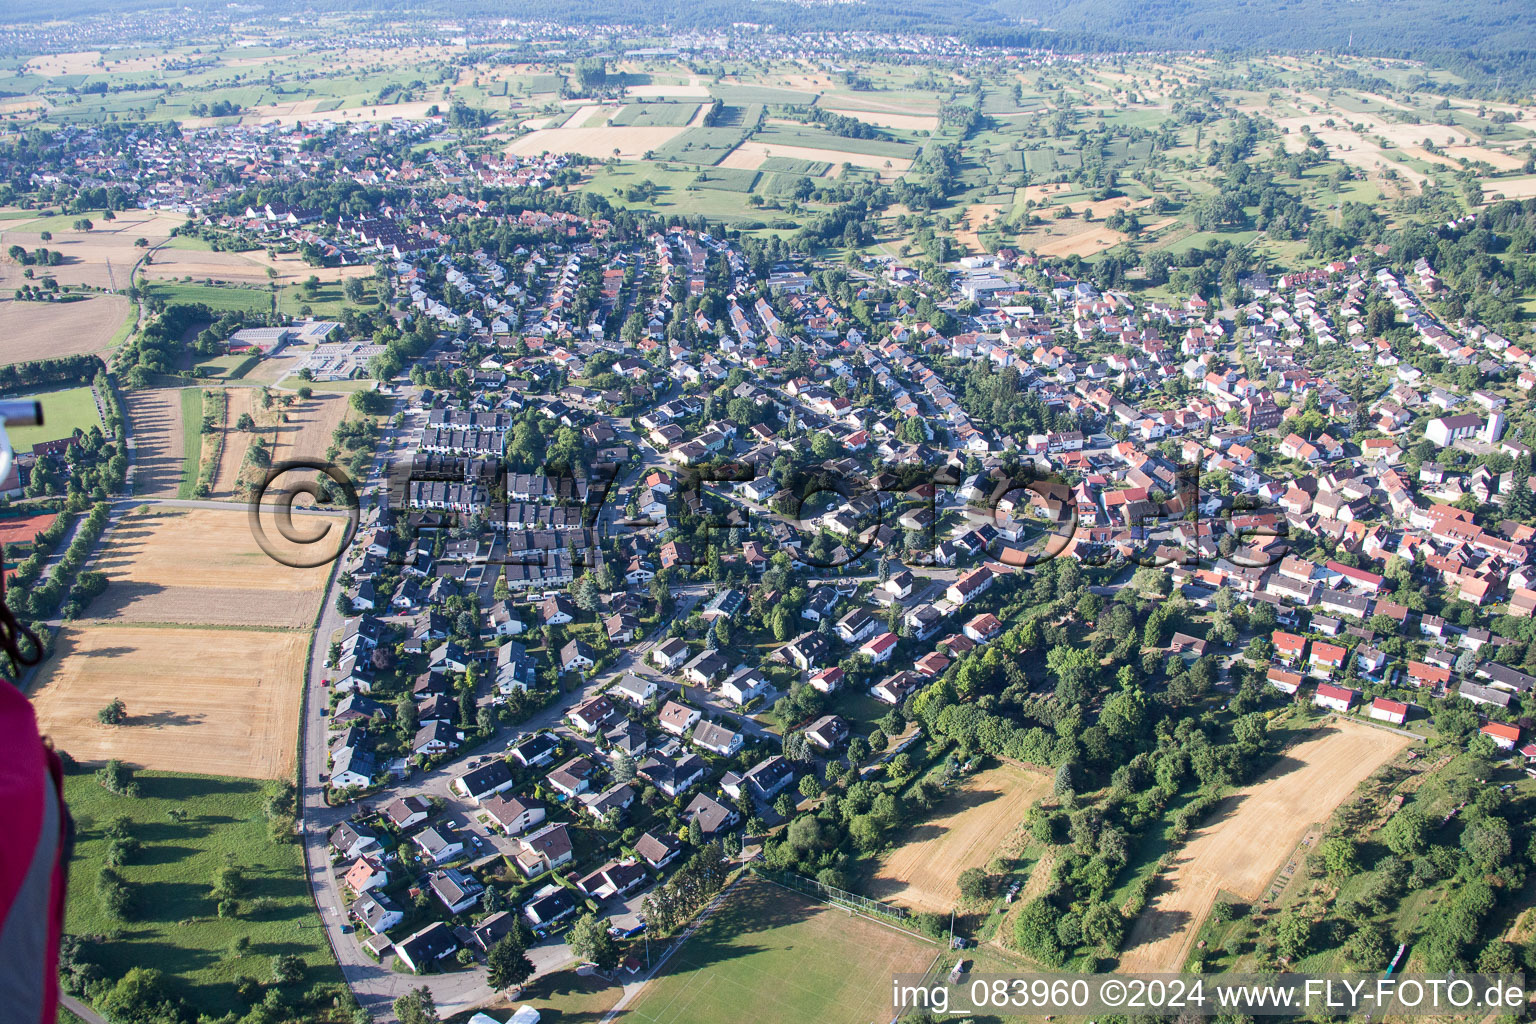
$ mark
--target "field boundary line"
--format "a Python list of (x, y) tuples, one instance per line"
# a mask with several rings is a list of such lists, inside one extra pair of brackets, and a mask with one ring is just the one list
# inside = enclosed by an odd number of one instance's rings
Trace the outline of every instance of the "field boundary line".
[(1374, 721), (1366, 718), (1359, 718), (1329, 710), (1328, 717), (1342, 721), (1354, 723), (1385, 731), (1395, 733), (1419, 741), (1426, 741), (1427, 737), (1409, 730)]
[(783, 889), (835, 908), (844, 910), (850, 914), (883, 926), (901, 934), (907, 935), (938, 946), (938, 940), (900, 927), (893, 923), (865, 913), (845, 904), (796, 889), (786, 885), (766, 875), (753, 871), (753, 875)]

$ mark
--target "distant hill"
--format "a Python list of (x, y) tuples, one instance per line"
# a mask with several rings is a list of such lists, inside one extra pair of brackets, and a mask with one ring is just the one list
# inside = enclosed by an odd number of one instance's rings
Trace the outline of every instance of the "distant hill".
[(1536, 23), (1529, 0), (1359, 0), (1345, 3), (1338, 0), (999, 0), (993, 7), (1006, 18), (1036, 20), (1043, 28), (1145, 41), (1157, 47), (1232, 50), (1337, 50), (1401, 57), (1452, 50), (1491, 52), (1536, 51)]
[[(390, 0), (267, 0), (260, 9), (273, 16), (310, 11), (432, 18), (506, 17), (583, 24), (667, 25), (676, 28), (718, 28), (741, 22), (759, 23), (787, 31), (856, 30), (917, 31), (954, 34), (981, 43), (1066, 50), (1205, 49), (1241, 52), (1295, 50), (1344, 51), (1394, 57), (1431, 57), (1459, 51), (1467, 61), (1481, 56), (1503, 65), (1513, 54), (1536, 61), (1536, 18), (1531, 17), (1531, 0), (1072, 0), (870, 0), (864, 3), (803, 4), (778, 0)], [(4, 20), (50, 20), (166, 7), (163, 0), (12, 0)], [(249, 17), (249, 8), (233, 9), (222, 0), (187, 0), (185, 8), (206, 9), (212, 21)]]

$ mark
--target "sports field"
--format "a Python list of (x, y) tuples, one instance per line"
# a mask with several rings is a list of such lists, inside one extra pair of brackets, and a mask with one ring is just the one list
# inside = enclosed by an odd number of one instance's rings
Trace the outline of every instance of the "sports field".
[(1413, 741), (1404, 735), (1355, 723), (1333, 721), (1287, 751), (1263, 778), (1222, 802), (1174, 858), (1174, 866), (1156, 882), (1155, 895), (1130, 930), (1119, 967), (1131, 973), (1176, 972), (1183, 967), (1203, 921), (1221, 889), (1255, 901), (1312, 824), (1324, 822), (1357, 785)]
[(44, 421), (43, 426), (19, 426), (6, 428), (14, 450), (20, 452), (30, 451), (36, 443), (68, 438), (77, 427), (85, 431), (94, 426), (101, 427), (101, 421), (92, 389), (87, 386), (6, 396), (10, 399), (38, 400), (43, 405)]
[[(141, 627), (90, 622), (66, 625), (60, 632), (55, 656), (47, 663), (32, 696), (41, 731), (77, 760), (93, 764), (116, 758), (145, 768), (256, 778), (277, 778), (291, 774), (301, 707), (299, 697), (309, 636), (305, 632)], [(117, 697), (126, 703), (128, 720), (112, 727), (99, 723), (96, 713)]]
[(925, 971), (940, 951), (939, 945), (748, 875), (731, 888), (713, 914), (687, 940), (617, 1019), (624, 1024), (715, 1024), (744, 1021), (760, 1024), (861, 1024), (889, 1019), (891, 974)]
[(1029, 808), (1051, 790), (1052, 780), (1043, 773), (1032, 772), (1015, 765), (1003, 765), (968, 778), (962, 786), (946, 797), (931, 819), (909, 830), (881, 860), (872, 881), (864, 887), (865, 894), (882, 901), (898, 903), (916, 910), (946, 913), (954, 908), (960, 898), (957, 882), (959, 874), (970, 867), (982, 867), (1001, 852), (1009, 835), (1023, 824)]
[[(268, 556), (253, 536), (246, 509), (142, 510), (113, 525), (106, 533), (100, 553), (91, 567), (106, 573), (111, 585), (88, 608), (91, 618), (131, 623), (169, 623), (197, 626), (252, 626), (302, 628), (312, 623), (326, 583), (330, 564), (309, 568), (293, 568)], [(341, 540), (344, 520), (333, 517), (294, 516), (294, 530), (310, 535), (327, 528), (330, 538), (320, 546), (332, 552)], [(303, 555), (293, 561), (313, 561), (310, 548), (285, 541), (272, 523), (264, 520), (265, 531), (280, 554)]]

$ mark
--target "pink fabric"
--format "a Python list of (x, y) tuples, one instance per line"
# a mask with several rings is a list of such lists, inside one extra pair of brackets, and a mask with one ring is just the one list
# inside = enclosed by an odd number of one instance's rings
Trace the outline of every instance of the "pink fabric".
[(67, 820), (62, 799), (62, 767), (55, 753), (42, 742), (30, 702), (8, 682), (0, 679), (0, 750), (7, 752), (0, 760), (0, 807), (7, 808), (7, 826), (0, 833), (0, 924), (20, 925), (10, 920), (39, 851), (48, 800), (58, 800), (59, 836), (50, 838), (56, 847), (48, 877), (48, 940), (43, 963), (7, 964), (7, 968), (35, 978), (43, 991), (43, 1011), (38, 1024), (52, 1024), (58, 1012), (57, 958), (64, 917)]

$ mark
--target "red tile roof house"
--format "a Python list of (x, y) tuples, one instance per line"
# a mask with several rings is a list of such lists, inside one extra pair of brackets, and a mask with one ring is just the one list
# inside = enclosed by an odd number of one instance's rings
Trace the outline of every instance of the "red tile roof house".
[(1336, 561), (1329, 561), (1325, 563), (1326, 569), (1339, 575), (1346, 581), (1349, 586), (1363, 593), (1375, 594), (1380, 592), (1385, 581), (1384, 577), (1368, 571), (1352, 567)]
[(1313, 704), (1341, 712), (1349, 711), (1356, 696), (1356, 692), (1351, 689), (1334, 685), (1329, 683), (1320, 683), (1313, 699)]
[(596, 732), (609, 721), (618, 714), (618, 710), (607, 696), (596, 696), (569, 712), (567, 718), (577, 729), (590, 735)]
[(888, 661), (896, 649), (899, 638), (895, 633), (886, 632), (865, 642), (859, 649), (859, 653), (868, 656), (876, 665)]
[(975, 617), (965, 624), (963, 631), (966, 635), (978, 643), (984, 643), (989, 641), (1001, 631), (1001, 623), (995, 616), (989, 613), (984, 613)]
[(1407, 673), (1409, 681), (1416, 686), (1423, 687), (1427, 686), (1434, 690), (1443, 690), (1451, 679), (1451, 672), (1445, 668), (1430, 665), (1414, 660), (1409, 660)]
[(836, 666), (831, 666), (819, 670), (810, 677), (809, 684), (814, 690), (824, 693), (832, 693), (838, 688), (844, 676), (843, 670)]
[(1289, 695), (1296, 695), (1303, 681), (1303, 677), (1298, 673), (1286, 671), (1278, 666), (1270, 666), (1267, 675), (1268, 682), (1280, 691)]
[(1518, 727), (1496, 722), (1489, 722), (1481, 727), (1480, 733), (1490, 738), (1497, 747), (1502, 750), (1512, 750), (1519, 739), (1520, 731)]
[(994, 574), (984, 565), (966, 573), (957, 579), (946, 591), (946, 596), (952, 604), (963, 605), (989, 588), (993, 581)]
[(1348, 652), (1344, 647), (1318, 641), (1313, 643), (1310, 658), (1310, 674), (1322, 678), (1328, 678), (1336, 671), (1342, 668)]
[(949, 666), (950, 660), (936, 650), (925, 655), (916, 661), (914, 668), (921, 675), (928, 678), (936, 678)]
[(1277, 656), (1284, 664), (1294, 664), (1300, 659), (1305, 650), (1307, 642), (1305, 637), (1278, 630), (1272, 633), (1272, 640), (1276, 649)]
[(1388, 722), (1397, 725), (1403, 725), (1410, 709), (1406, 703), (1391, 700), (1381, 697), (1376, 697), (1373, 701), (1369, 710), (1369, 714), (1372, 719)]
[(389, 880), (387, 867), (378, 859), (362, 857), (355, 862), (345, 876), (346, 883), (354, 892), (361, 894), (371, 889), (386, 885)]

